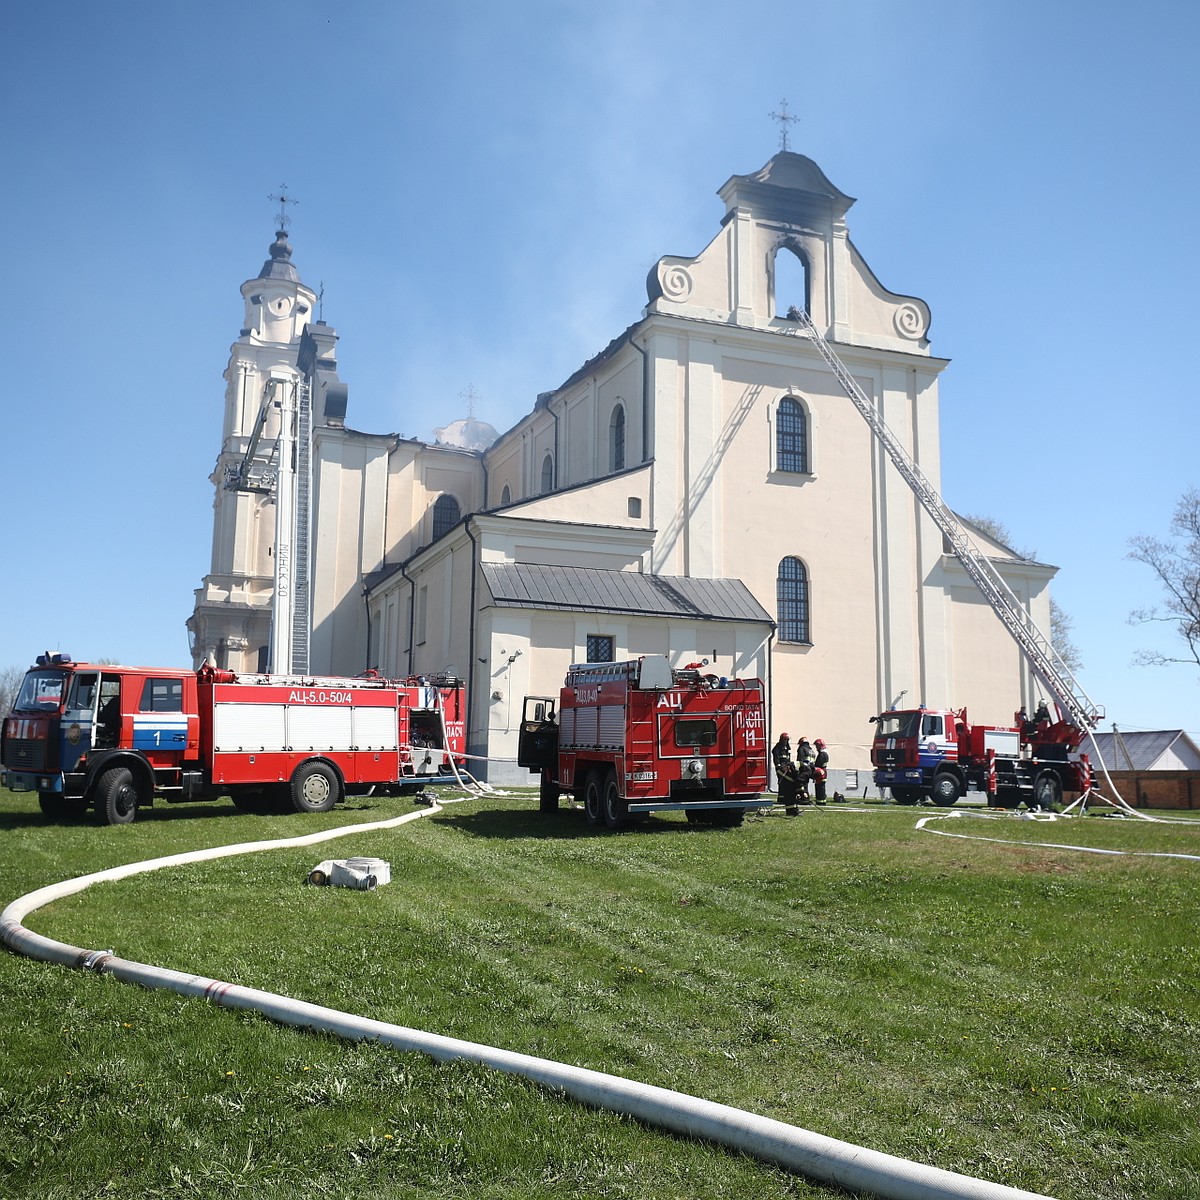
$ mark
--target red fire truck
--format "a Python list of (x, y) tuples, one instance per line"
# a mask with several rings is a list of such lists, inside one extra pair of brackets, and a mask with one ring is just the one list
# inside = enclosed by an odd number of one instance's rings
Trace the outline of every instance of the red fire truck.
[(582, 799), (587, 823), (619, 830), (635, 815), (656, 810), (684, 810), (689, 821), (731, 826), (740, 825), (747, 810), (770, 807), (773, 799), (760, 797), (767, 787), (767, 743), (762, 682), (701, 675), (702, 663), (674, 670), (665, 656), (651, 655), (627, 662), (571, 665), (558, 698), (525, 697), (517, 763), (540, 775), (540, 810), (553, 812), (563, 791)]
[(326, 812), (344, 796), (378, 790), (394, 793), (445, 780), (464, 749), (465, 703), (461, 681), (446, 678), (390, 681), (371, 672), (356, 678), (242, 676), (207, 666), (198, 671), (77, 663), (64, 653), (46, 654), (27, 672), (12, 711), (3, 724), (0, 752), (7, 787), (20, 791), (36, 791), (44, 814), (56, 818), (76, 815), (91, 807), (105, 824), (125, 824), (156, 797), (177, 803), (229, 796), (244, 809), (270, 808), (286, 800), (299, 812)]
[(1052, 810), (1062, 801), (1064, 790), (1086, 792), (1093, 783), (1088, 756), (1077, 752), (1086, 732), (1060, 715), (1052, 719), (1048, 706), (1041, 706), (1032, 720), (1022, 711), (1015, 714), (1013, 726), (1005, 727), (971, 724), (965, 707), (959, 710), (891, 710), (870, 719), (877, 725), (871, 753), (876, 786), (887, 787), (900, 804), (913, 804), (928, 796), (938, 806), (951, 807), (970, 787), (986, 795), (989, 806), (1017, 808), (1022, 802), (1029, 808)]

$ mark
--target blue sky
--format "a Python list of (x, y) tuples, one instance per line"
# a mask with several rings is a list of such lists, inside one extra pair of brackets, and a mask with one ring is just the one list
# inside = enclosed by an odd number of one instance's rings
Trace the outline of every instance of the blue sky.
[(420, 436), (464, 412), (472, 388), (477, 415), (503, 430), (641, 313), (646, 271), (663, 254), (694, 255), (713, 237), (723, 210), (715, 192), (729, 176), (757, 170), (778, 147), (779, 127), (767, 117), (784, 98), (797, 116), (790, 143), (858, 201), (848, 215), (852, 238), (885, 287), (930, 303), (932, 351), (953, 361), (941, 378), (944, 495), (953, 508), (1002, 520), (1018, 545), (1061, 567), (1053, 593), (1073, 618), (1085, 689), (1122, 728), (1200, 727), (1197, 671), (1129, 665), (1137, 648), (1173, 645), (1161, 630), (1127, 624), (1128, 612), (1158, 599), (1147, 569), (1125, 558), (1130, 535), (1166, 532), (1177, 497), (1196, 483), (1191, 293), (1200, 256), (1195, 211), (1200, 7), (1180, 2), (893, 0), (483, 3), (121, 3), (103, 6), (49, 1), (10, 9), (0, 78), (7, 182), (2, 192), (6, 504), (0, 666), (23, 664), (44, 647), (130, 662), (186, 663), (185, 621), (210, 560), (212, 471), (220, 441), (225, 365), (242, 318), (239, 284), (258, 273), (272, 238), (280, 184), (299, 199), (289, 232), (301, 277), (323, 290), (355, 429)]

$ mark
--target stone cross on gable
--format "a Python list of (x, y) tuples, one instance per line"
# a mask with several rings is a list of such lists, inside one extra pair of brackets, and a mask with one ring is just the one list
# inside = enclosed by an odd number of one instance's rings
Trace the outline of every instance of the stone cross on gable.
[(800, 122), (800, 117), (788, 113), (787, 102), (784, 98), (780, 103), (780, 112), (773, 112), (768, 114), (770, 118), (780, 122), (780, 150), (784, 152), (789, 151), (788, 124)]

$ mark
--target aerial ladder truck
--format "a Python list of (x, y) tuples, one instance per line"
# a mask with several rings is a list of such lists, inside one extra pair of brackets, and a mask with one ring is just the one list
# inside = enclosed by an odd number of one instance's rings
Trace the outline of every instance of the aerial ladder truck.
[[(806, 311), (793, 308), (787, 315), (793, 326), (782, 331), (786, 336), (805, 336), (811, 341), (865, 421), (902, 478), (908, 484), (973, 582), (1014, 640), (1058, 707), (1059, 721), (1051, 723), (1060, 728), (1059, 736), (1076, 748), (1089, 737), (1113, 797), (1104, 801), (1131, 815), (1144, 817), (1120, 798), (1105, 767), (1092, 731), (1105, 714), (1088, 696), (1048, 637), (1041, 631), (989, 559), (975, 548), (958, 517), (953, 513), (895, 435)], [(1082, 812), (1091, 794), (1090, 782), (1071, 807), (1079, 805)]]

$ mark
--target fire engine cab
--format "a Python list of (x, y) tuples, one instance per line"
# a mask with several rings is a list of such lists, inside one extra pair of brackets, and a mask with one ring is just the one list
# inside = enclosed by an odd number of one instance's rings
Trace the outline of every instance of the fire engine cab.
[(28, 672), (0, 736), (0, 760), (10, 789), (37, 792), (43, 813), (57, 819), (92, 810), (107, 824), (128, 823), (156, 797), (180, 803), (229, 796), (244, 810), (270, 809), (283, 800), (300, 812), (325, 812), (346, 795), (379, 790), (394, 793), (448, 780), (465, 741), (465, 703), (461, 681), (448, 679), (386, 680), (372, 673), (350, 679), (259, 675), (246, 678), (205, 665), (197, 672), (74, 662), (65, 653), (44, 654)]
[(634, 816), (656, 810), (683, 810), (689, 821), (729, 826), (740, 825), (747, 810), (770, 807), (773, 799), (766, 797), (768, 751), (764, 710), (764, 690), (761, 680), (728, 679), (701, 673), (704, 662), (674, 670), (665, 656), (649, 655), (629, 662), (572, 664), (558, 698), (526, 696), (518, 745), (518, 764), (540, 775), (540, 810), (554, 811), (563, 792), (583, 800), (585, 818), (592, 827), (623, 828)]

